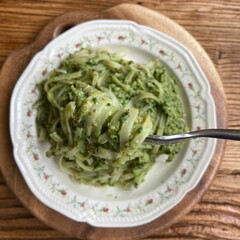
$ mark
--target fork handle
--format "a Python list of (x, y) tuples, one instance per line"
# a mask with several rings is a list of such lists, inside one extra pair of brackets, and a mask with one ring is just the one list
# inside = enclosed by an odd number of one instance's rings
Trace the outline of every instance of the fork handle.
[(152, 135), (148, 136), (145, 140), (145, 142), (149, 143), (158, 144), (171, 144), (190, 139), (201, 138), (201, 137), (206, 138), (211, 138), (224, 139), (235, 140), (240, 141), (240, 130), (230, 129), (205, 129), (201, 130), (193, 131), (192, 132), (167, 136), (162, 136)]

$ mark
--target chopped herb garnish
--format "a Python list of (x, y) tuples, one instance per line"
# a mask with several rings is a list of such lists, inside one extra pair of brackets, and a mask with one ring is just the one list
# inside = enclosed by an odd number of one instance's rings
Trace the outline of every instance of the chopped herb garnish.
[[(150, 144), (144, 144), (145, 138), (149, 135), (167, 135), (176, 134), (187, 130), (181, 99), (178, 94), (177, 80), (170, 76), (165, 68), (158, 59), (154, 59), (146, 65), (136, 63), (125, 59), (117, 53), (113, 53), (105, 49), (95, 49), (91, 47), (84, 48), (81, 46), (80, 50), (63, 59), (58, 68), (49, 73), (49, 77), (36, 85), (41, 93), (40, 99), (34, 105), (37, 110), (36, 124), (39, 140), (48, 140), (51, 146), (47, 152), (47, 156), (57, 156), (59, 160), (60, 167), (79, 183), (100, 186), (106, 185), (113, 186), (119, 186), (125, 189), (136, 188), (143, 182), (146, 175), (154, 164), (157, 157), (162, 154), (168, 154), (167, 161), (171, 161), (181, 148), (181, 144), (164, 145), (157, 147)], [(118, 36), (119, 40), (124, 40), (124, 36)]]

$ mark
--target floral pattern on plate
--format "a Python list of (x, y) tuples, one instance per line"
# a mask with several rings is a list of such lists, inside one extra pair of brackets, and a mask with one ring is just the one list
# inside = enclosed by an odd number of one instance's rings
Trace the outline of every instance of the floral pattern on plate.
[[(88, 191), (83, 187), (73, 183), (63, 175), (59, 169), (55, 159), (49, 160), (45, 155), (46, 146), (38, 142), (36, 134), (35, 123), (36, 112), (33, 108), (33, 104), (38, 99), (39, 94), (36, 88), (36, 83), (46, 78), (49, 72), (58, 66), (60, 61), (67, 56), (83, 47), (90, 45), (96, 47), (107, 47), (115, 51), (130, 49), (127, 57), (136, 61), (145, 62), (154, 57), (159, 58), (172, 74), (180, 80), (184, 105), (188, 118), (189, 124), (192, 130), (215, 127), (216, 123), (215, 109), (207, 81), (198, 65), (189, 51), (176, 41), (161, 33), (147, 27), (141, 26), (129, 21), (98, 20), (85, 23), (77, 26), (58, 37), (45, 47), (46, 48), (36, 55), (17, 83), (11, 101), (11, 135), (14, 146), (14, 155), (17, 163), (28, 185), (34, 194), (46, 205), (77, 221), (85, 221), (96, 226), (113, 227), (134, 226), (146, 223), (158, 217), (176, 205), (198, 182), (212, 157), (215, 145), (215, 140), (205, 140), (201, 139), (188, 141), (181, 154), (166, 169), (164, 178), (159, 177), (155, 180), (149, 176), (159, 173), (157, 167), (147, 175), (146, 184), (138, 189), (127, 192), (111, 187), (106, 187), (100, 190), (90, 186)], [(159, 160), (158, 165), (164, 169), (166, 164), (163, 160)], [(103, 196), (99, 196), (100, 191)]]

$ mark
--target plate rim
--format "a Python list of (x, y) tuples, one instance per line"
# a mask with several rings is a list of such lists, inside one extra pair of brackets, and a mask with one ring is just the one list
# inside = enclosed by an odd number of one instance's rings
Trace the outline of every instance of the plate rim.
[[(92, 21), (91, 21), (83, 23), (84, 24), (91, 22), (101, 21), (105, 21), (112, 22), (112, 20), (94, 20)], [(200, 180), (198, 180), (195, 185), (182, 196), (182, 198), (192, 189), (196, 186), (199, 181)], [(132, 21), (119, 20), (115, 20), (113, 21), (130, 22), (136, 24)], [(38, 54), (39, 54), (43, 51), (40, 52), (32, 59), (31, 64), (36, 57), (37, 59)], [(207, 80), (206, 83), (207, 83), (209, 92), (210, 92), (210, 86)], [(188, 49), (184, 49), (187, 50), (191, 55), (191, 53)], [(43, 50), (50, 45), (48, 44)], [(199, 64), (197, 69), (200, 69), (202, 71), (200, 67), (199, 68)], [(10, 117), (10, 121), (14, 118)], [(214, 110), (216, 116), (216, 109), (215, 109)], [(214, 146), (213, 152), (215, 151), (215, 147)], [(11, 100), (11, 104), (12, 106), (12, 101), (13, 97)], [(144, 26), (142, 25), (141, 25), (137, 24), (139, 26)], [(11, 106), (11, 110), (14, 109)], [(11, 132), (11, 138), (12, 136), (12, 130)], [(212, 155), (209, 161), (210, 163), (210, 161), (212, 157)], [(202, 175), (204, 174), (205, 170), (204, 170)], [(170, 37), (166, 35), (169, 39)], [(215, 104), (214, 103), (214, 109), (215, 108)], [(9, 124), (12, 126), (12, 123)], [(26, 176), (26, 174), (22, 175), (25, 176)], [(76, 26), (76, 27), (77, 28), (79, 25)], [(11, 115), (12, 115), (12, 111), (11, 111)], [(16, 154), (14, 150), (15, 156)], [(156, 31), (155, 29), (152, 30)], [(177, 40), (172, 39), (175, 41)], [(18, 81), (18, 82), (19, 83), (21, 81)], [(211, 94), (208, 95), (212, 96)], [(65, 34), (64, 32), (63, 36)], [(59, 36), (62, 37), (62, 35)], [(53, 40), (52, 44), (54, 42)], [(194, 56), (193, 59), (195, 59)], [(24, 73), (26, 71), (25, 69)], [(15, 145), (17, 144), (15, 143), (14, 143)], [(70, 31), (73, 29), (69, 30)], [(199, 177), (200, 178), (203, 176)], [(91, 224), (93, 225), (92, 222)], [(81, 23), (80, 25), (82, 25)], [(20, 76), (19, 80), (20, 78), (21, 78)], [(45, 202), (44, 204), (46, 204)], [(15, 88), (16, 90), (16, 87)], [(213, 102), (213, 99), (212, 100)], [(215, 145), (216, 147), (216, 144)], [(15, 148), (14, 149), (15, 151)], [(16, 159), (16, 156), (15, 157)]]

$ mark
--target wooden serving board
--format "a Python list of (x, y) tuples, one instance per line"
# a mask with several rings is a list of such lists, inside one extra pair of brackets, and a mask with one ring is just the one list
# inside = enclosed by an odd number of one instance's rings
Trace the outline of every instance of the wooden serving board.
[(84, 12), (80, 10), (66, 13), (51, 21), (39, 34), (34, 42), (22, 49), (16, 51), (11, 54), (6, 61), (1, 71), (0, 78), (0, 119), (1, 123), (0, 128), (0, 140), (2, 147), (0, 150), (0, 167), (6, 182), (16, 196), (22, 203), (27, 208), (38, 218), (46, 224), (59, 231), (71, 236), (86, 239), (96, 239), (100, 240), (113, 239), (139, 239), (153, 234), (169, 226), (175, 222), (183, 215), (189, 212), (208, 188), (214, 177), (218, 169), (224, 151), (225, 141), (219, 140), (213, 157), (209, 166), (198, 185), (190, 192), (185, 197), (178, 205), (159, 218), (147, 224), (141, 226), (129, 228), (101, 228), (93, 227), (85, 223), (76, 222), (67, 218), (42, 204), (31, 192), (25, 183), (15, 163), (13, 156), (13, 149), (9, 132), (9, 106), (12, 91), (16, 82), (34, 55), (44, 47), (51, 40), (69, 28), (79, 23), (94, 19), (128, 19), (151, 27), (161, 31), (183, 43), (193, 54), (197, 60), (208, 79), (211, 86), (211, 91), (216, 105), (217, 117), (217, 127), (222, 128), (227, 128), (227, 116), (225, 96), (221, 80), (213, 64), (207, 54), (193, 37), (189, 33), (176, 23), (159, 13), (146, 8), (131, 4), (122, 4), (100, 13)]

